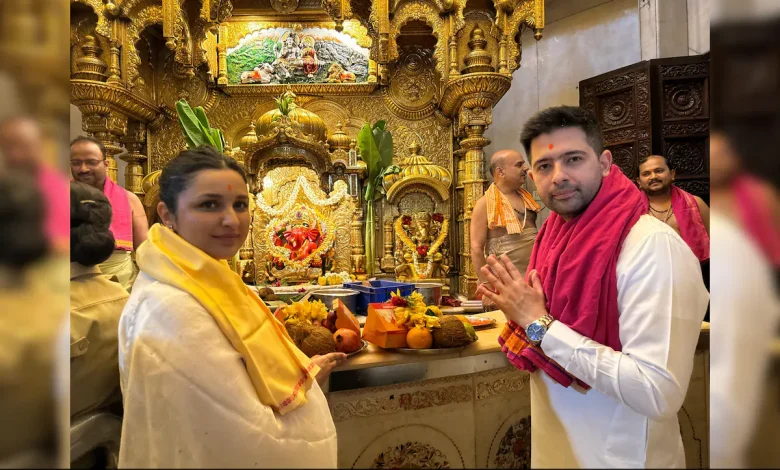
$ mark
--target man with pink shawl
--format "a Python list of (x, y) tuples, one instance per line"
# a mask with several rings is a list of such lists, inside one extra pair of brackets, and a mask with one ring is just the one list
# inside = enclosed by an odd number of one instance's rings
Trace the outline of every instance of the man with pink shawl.
[(710, 256), (709, 249), (710, 242), (709, 235), (709, 208), (702, 199), (683, 190), (673, 184), (676, 173), (664, 156), (650, 155), (640, 162), (638, 183), (649, 201), (648, 213), (668, 225), (675, 230), (692, 250), (701, 263), (708, 260)]

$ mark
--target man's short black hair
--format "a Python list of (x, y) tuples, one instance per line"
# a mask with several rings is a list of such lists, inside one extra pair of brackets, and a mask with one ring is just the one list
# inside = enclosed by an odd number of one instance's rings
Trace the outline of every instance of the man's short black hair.
[(639, 163), (638, 167), (645, 163), (650, 159), (648, 158), (655, 157), (662, 158), (670, 171), (676, 170), (675, 169), (675, 168), (670, 160), (666, 157), (662, 155), (658, 154), (653, 154), (649, 155), (640, 157)]
[(89, 136), (79, 136), (74, 139), (70, 142), (70, 147), (78, 143), (84, 142), (88, 142), (96, 144), (99, 148), (104, 160), (106, 157), (106, 149), (103, 143), (99, 140), (93, 137)]
[(521, 142), (530, 160), (531, 156), (530, 146), (533, 140), (541, 135), (550, 133), (562, 128), (575, 127), (582, 129), (586, 136), (588, 142), (598, 156), (603, 152), (603, 138), (596, 117), (589, 111), (581, 107), (567, 106), (558, 106), (539, 111), (526, 122), (521, 133)]

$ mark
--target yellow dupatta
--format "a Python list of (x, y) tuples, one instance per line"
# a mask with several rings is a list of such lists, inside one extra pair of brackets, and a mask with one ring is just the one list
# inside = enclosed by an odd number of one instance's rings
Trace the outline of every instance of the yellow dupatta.
[[(488, 225), (489, 229), (494, 229), (498, 227), (505, 227), (509, 235), (523, 232), (523, 227), (518, 219), (514, 209), (507, 197), (503, 195), (494, 183), (490, 185), (485, 194), (487, 207)], [(522, 198), (526, 209), (537, 213), (540, 209), (539, 204), (535, 201), (531, 193), (523, 188), (519, 188), (518, 193)]]
[(240, 277), (230, 269), (226, 261), (218, 261), (186, 241), (169, 229), (156, 223), (149, 231), (147, 240), (138, 248), (136, 260), (141, 270), (158, 281), (176, 287), (189, 293), (210, 313), (232, 345), (241, 355), (258, 397), (263, 404), (269, 406), (282, 415), (295, 409), (306, 402), (305, 394), (310, 388), (319, 368), (294, 345), (282, 324), (277, 321), (262, 300), (244, 284)]

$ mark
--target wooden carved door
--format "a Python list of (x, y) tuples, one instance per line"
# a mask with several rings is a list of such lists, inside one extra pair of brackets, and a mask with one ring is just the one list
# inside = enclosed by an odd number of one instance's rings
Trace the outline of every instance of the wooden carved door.
[(605, 147), (611, 150), (614, 161), (628, 177), (634, 180), (638, 177), (639, 160), (651, 154), (664, 155), (676, 169), (676, 185), (709, 201), (709, 55), (682, 57), (644, 61), (610, 72), (580, 82), (580, 105), (594, 112), (602, 129)]
[(665, 156), (676, 171), (676, 185), (682, 189), (696, 195), (709, 203), (709, 54), (699, 56), (683, 57), (651, 60), (650, 65), (653, 102), (653, 153)]
[(651, 154), (653, 125), (651, 110), (650, 62), (645, 61), (619, 69), (580, 82), (580, 106), (590, 110), (596, 115), (603, 133), (605, 147), (611, 150), (614, 161), (630, 179), (635, 179), (638, 175), (638, 163), (640, 156)]

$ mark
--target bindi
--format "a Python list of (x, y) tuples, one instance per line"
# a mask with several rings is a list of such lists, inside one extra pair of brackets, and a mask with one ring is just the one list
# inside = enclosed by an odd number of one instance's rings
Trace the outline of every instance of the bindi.
[(232, 185), (228, 185), (227, 187), (228, 191), (232, 191), (233, 187), (232, 189)]
[(554, 146), (551, 142), (551, 145), (550, 143), (548, 147), (551, 151), (554, 147)]

